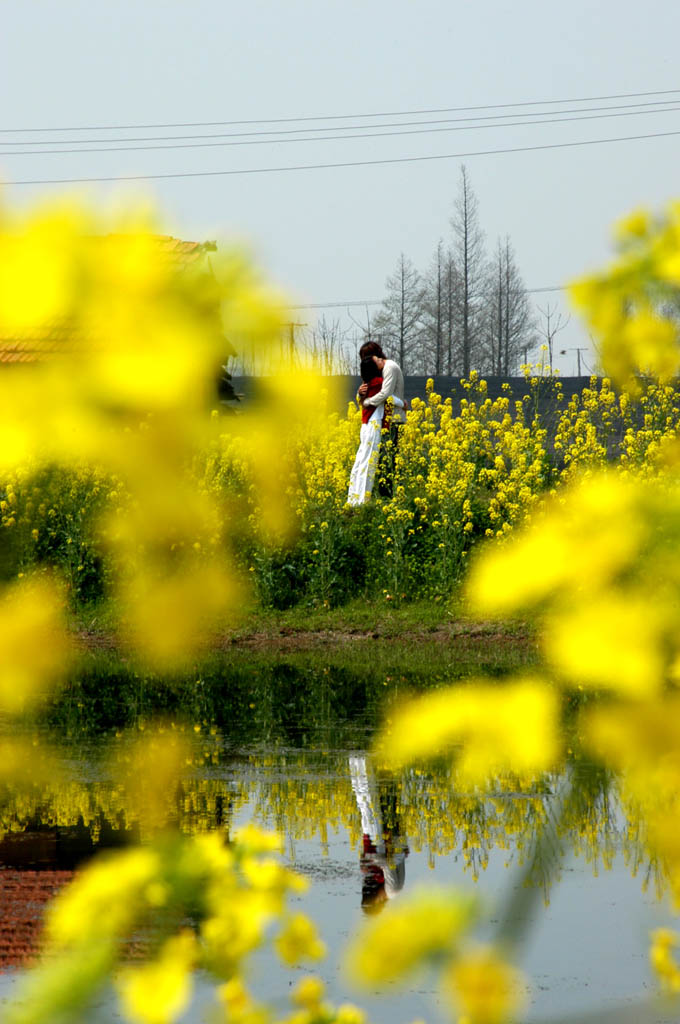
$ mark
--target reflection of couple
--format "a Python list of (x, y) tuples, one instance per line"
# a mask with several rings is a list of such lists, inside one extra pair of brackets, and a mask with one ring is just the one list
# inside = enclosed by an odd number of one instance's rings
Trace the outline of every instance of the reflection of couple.
[(405, 860), (409, 852), (406, 837), (401, 835), (397, 807), (397, 788), (395, 779), (376, 779), (363, 756), (350, 756), (349, 763), (352, 787), (361, 816), (362, 830), (362, 853), (360, 859), (362, 875), (362, 908), (367, 912), (378, 911), (403, 888), (405, 879)]
[[(348, 498), (348, 505), (361, 505), (370, 498), (379, 457), (383, 432), (389, 429), (389, 437), (385, 435), (386, 447), (393, 459), (398, 443), (398, 433), (400, 426), (405, 420), (404, 384), (402, 372), (397, 363), (386, 358), (380, 345), (375, 342), (366, 342), (360, 349), (362, 383), (358, 392), (362, 410), (362, 421), (359, 445), (350, 479)], [(387, 485), (391, 488), (392, 468), (384, 463), (381, 467), (381, 474), (387, 478)], [(391, 399), (394, 407), (390, 420), (386, 405), (387, 399)]]

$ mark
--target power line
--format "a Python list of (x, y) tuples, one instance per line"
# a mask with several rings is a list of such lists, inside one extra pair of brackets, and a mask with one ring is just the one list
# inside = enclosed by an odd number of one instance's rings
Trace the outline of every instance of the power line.
[[(308, 309), (317, 309), (349, 307), (357, 307), (375, 305), (379, 305), (383, 303), (384, 299), (373, 299), (369, 300), (352, 300), (341, 302), (313, 303), (306, 303), (288, 306), (284, 307), (289, 310)], [(528, 294), (562, 291), (566, 291), (566, 286), (549, 286), (547, 287), (531, 288), (523, 289)]]
[(372, 305), (380, 305), (384, 301), (381, 299), (374, 299), (370, 300), (352, 300), (344, 302), (316, 303), (305, 303), (284, 307), (289, 310), (310, 309), (315, 309), (357, 307)]
[(568, 286), (556, 286), (533, 288), (524, 290), (528, 293), (540, 293), (560, 291), (565, 291)]
[(5, 128), (0, 129), (2, 133), (24, 133), (66, 131), (143, 130), (173, 128), (213, 127), (230, 125), (273, 124), (327, 120), (341, 120), (363, 118), (448, 113), (484, 110), (503, 109), (554, 104), (592, 102), (678, 94), (680, 89), (670, 89), (619, 94), (527, 101), (442, 108), (425, 108), (402, 111), (387, 111), (326, 115), (308, 115), (292, 117), (190, 122), (104, 125), (92, 125), (61, 127)]
[(290, 165), (209, 171), (169, 172), (146, 174), (114, 175), (52, 179), (32, 179), (6, 180), (3, 184), (12, 186), (48, 184), (53, 185), (177, 179), (204, 177), (227, 176), (329, 169), (436, 161), (481, 156), (506, 154), (588, 146), (675, 136), (680, 135), (680, 130), (631, 136), (546, 144), (476, 151), (408, 157), (348, 161), (314, 164)]
[(361, 134), (324, 136), (320, 137), (252, 139), (233, 141), (178, 143), (155, 145), (130, 146), (111, 145), (103, 147), (52, 149), (33, 151), (0, 151), (0, 156), (28, 156), (64, 154), (167, 150), (281, 144), (336, 141), (343, 140), (365, 139), (450, 132), (551, 124), (609, 118), (672, 112), (680, 110), (680, 105), (651, 110), (637, 110), (572, 117), (558, 117), (508, 123), (461, 125), (433, 128), (424, 128)]
[[(116, 144), (131, 142), (156, 142), (179, 141), (202, 139), (241, 139), (258, 136), (315, 134), (338, 130), (336, 126), (328, 127), (318, 126), (313, 128), (274, 129), (243, 132), (158, 136), (134, 136), (125, 138), (37, 140), (5, 141), (0, 144), (4, 146), (41, 146), (61, 144), (83, 146), (89, 144)], [(402, 128), (426, 125), (441, 125), (464, 122), (483, 122), (528, 116), (523, 112), (493, 115), (486, 117), (472, 117), (378, 123), (369, 125), (343, 125), (341, 130), (367, 131), (373, 128), (385, 129), (393, 127)], [(529, 116), (584, 113), (589, 114), (602, 111), (624, 111), (644, 113), (648, 111), (631, 111), (630, 107), (641, 108), (658, 108), (649, 112), (654, 113), (663, 112), (667, 109), (676, 109), (677, 99), (651, 102), (597, 107), (578, 107), (565, 110), (532, 112)], [(78, 149), (73, 152), (87, 151)]]

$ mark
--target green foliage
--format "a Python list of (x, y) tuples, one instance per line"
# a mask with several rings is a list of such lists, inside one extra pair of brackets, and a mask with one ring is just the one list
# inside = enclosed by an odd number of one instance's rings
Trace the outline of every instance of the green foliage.
[[(298, 530), (284, 538), (264, 540), (258, 521), (257, 491), (245, 462), (236, 462), (217, 445), (194, 463), (196, 485), (215, 494), (229, 512), (234, 528), (231, 542), (236, 563), (254, 589), (260, 609), (337, 608), (359, 597), (388, 606), (407, 602), (448, 598), (465, 574), (467, 554), (481, 539), (502, 534), (529, 515), (543, 494), (574, 473), (613, 462), (628, 472), (649, 473), (662, 460), (680, 425), (680, 395), (674, 386), (648, 382), (636, 398), (616, 393), (607, 379), (596, 380), (564, 405), (558, 379), (528, 378), (526, 398), (511, 405), (508, 396), (492, 401), (486, 397), (486, 384), (473, 375), (466, 385), (459, 416), (433, 392), (414, 411), (396, 455), (393, 492), (355, 508), (344, 505), (349, 464), (356, 441), (351, 421), (331, 417), (321, 439), (297, 434), (286, 470), (287, 492), (281, 499), (297, 508)], [(26, 469), (7, 478), (0, 489), (0, 569), (8, 579), (37, 567), (60, 569), (75, 606), (102, 603), (113, 571), (112, 560), (94, 526), (103, 511), (125, 521), (128, 498), (118, 480), (93, 470)]]

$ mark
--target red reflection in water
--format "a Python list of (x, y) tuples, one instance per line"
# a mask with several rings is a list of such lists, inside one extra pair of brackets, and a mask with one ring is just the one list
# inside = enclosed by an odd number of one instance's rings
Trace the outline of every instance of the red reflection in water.
[(60, 889), (74, 877), (74, 870), (18, 870), (11, 868), (0, 868), (0, 971), (26, 966), (36, 959), (39, 950), (44, 914), (47, 904)]

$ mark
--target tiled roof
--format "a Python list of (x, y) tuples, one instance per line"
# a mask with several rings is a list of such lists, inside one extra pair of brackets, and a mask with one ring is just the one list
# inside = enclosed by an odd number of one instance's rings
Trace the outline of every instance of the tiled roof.
[[(67, 354), (80, 348), (84, 340), (76, 334), (74, 327), (63, 320), (44, 325), (38, 330), (16, 333), (10, 337), (0, 337), (0, 364), (33, 363), (50, 355)], [(216, 251), (217, 246), (214, 241), (200, 242), (184, 241), (168, 235), (157, 235), (153, 237), (158, 246), (159, 258), (179, 268), (198, 265), (207, 252)]]
[(206, 252), (216, 251), (217, 246), (215, 241), (199, 242), (184, 241), (168, 235), (154, 235), (154, 239), (158, 243), (159, 253), (166, 258), (180, 265), (194, 265), (199, 262)]
[(50, 355), (65, 354), (77, 350), (80, 346), (80, 341), (75, 329), (62, 320), (47, 325), (38, 331), (16, 333), (10, 338), (0, 338), (0, 363), (8, 364), (31, 363)]

